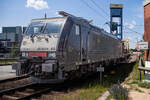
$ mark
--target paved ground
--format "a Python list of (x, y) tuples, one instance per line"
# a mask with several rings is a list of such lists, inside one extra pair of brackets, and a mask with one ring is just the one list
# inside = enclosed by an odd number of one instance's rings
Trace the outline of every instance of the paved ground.
[(0, 66), (0, 79), (3, 79), (8, 77), (15, 76), (15, 70), (12, 70), (12, 69), (11, 65), (7, 65), (3, 66)]
[(130, 91), (129, 94), (129, 100), (150, 100), (150, 94), (148, 93), (144, 93), (146, 92), (142, 93), (135, 91)]
[(98, 98), (97, 100), (106, 100), (107, 98), (110, 94), (107, 90), (103, 95)]
[(136, 60), (136, 55), (134, 55), (130, 56), (129, 64), (130, 63), (137, 61)]
[(150, 89), (142, 88), (135, 84), (131, 85), (124, 84), (124, 88), (125, 86), (129, 91), (129, 96), (128, 94), (129, 99), (127, 100), (150, 100)]

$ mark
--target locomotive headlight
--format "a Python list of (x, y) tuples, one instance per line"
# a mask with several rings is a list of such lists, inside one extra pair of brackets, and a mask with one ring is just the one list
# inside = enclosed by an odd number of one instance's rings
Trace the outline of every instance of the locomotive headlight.
[(25, 52), (22, 52), (22, 56), (24, 57), (25, 56)]
[(48, 57), (52, 58), (56, 58), (56, 53), (48, 53)]
[(24, 52), (22, 52), (22, 57), (27, 57), (28, 55), (28, 53)]

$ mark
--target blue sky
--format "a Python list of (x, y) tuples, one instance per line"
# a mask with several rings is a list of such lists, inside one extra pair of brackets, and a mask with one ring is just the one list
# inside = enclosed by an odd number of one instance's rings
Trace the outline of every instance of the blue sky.
[[(124, 39), (129, 39), (130, 41), (131, 47), (133, 48), (135, 47), (135, 43), (136, 41), (141, 39), (142, 35), (144, 32), (144, 16), (143, 12), (142, 0), (94, 0), (99, 7), (100, 8), (96, 7), (93, 3), (92, 0), (0, 0), (0, 13), (1, 11), (0, 20), (0, 27), (5, 26), (27, 26), (31, 19), (39, 18), (44, 17), (44, 14), (47, 13), (47, 16), (50, 17), (58, 16), (57, 11), (63, 10), (74, 15), (86, 18), (90, 20), (93, 20), (93, 24), (97, 26), (101, 27), (108, 31), (108, 27), (105, 23), (109, 21), (109, 12), (110, 12), (109, 8), (109, 4), (112, 3), (121, 3), (124, 5), (123, 12), (123, 18), (124, 26), (128, 27), (128, 28), (124, 28), (124, 32), (123, 35)], [(131, 30), (127, 29), (129, 28), (135, 31), (139, 33), (132, 32)], [(84, 2), (88, 3), (88, 4), (91, 8), (88, 7)], [(100, 10), (101, 7), (104, 11)], [(91, 9), (95, 9), (94, 11)]]

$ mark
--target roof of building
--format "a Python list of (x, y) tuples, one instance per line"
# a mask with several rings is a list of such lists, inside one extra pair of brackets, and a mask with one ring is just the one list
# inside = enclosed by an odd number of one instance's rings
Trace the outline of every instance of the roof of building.
[(110, 4), (110, 8), (123, 8), (123, 4)]
[(150, 0), (144, 0), (143, 2), (143, 6), (147, 6), (146, 5), (150, 4)]
[(21, 28), (21, 26), (17, 26), (17, 27), (2, 27), (2, 33), (16, 33), (17, 29), (18, 28), (22, 29)]

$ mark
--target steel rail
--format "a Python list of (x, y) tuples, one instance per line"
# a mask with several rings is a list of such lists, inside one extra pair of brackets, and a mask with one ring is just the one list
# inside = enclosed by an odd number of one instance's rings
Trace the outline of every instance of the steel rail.
[(19, 90), (23, 90), (23, 89), (31, 87), (37, 85), (36, 83), (32, 83), (28, 84), (20, 86), (13, 88), (8, 89), (0, 91), (0, 96), (1, 96), (5, 94), (9, 94)]
[(14, 100), (29, 100), (34, 97), (38, 97), (47, 92), (51, 91), (53, 89), (49, 88), (45, 88), (47, 89), (43, 89), (34, 93), (32, 93), (29, 95), (22, 97), (16, 97), (19, 98)]
[(28, 76), (30, 75), (22, 75), (24, 76), (19, 76), (6, 79), (0, 80), (0, 84), (1, 83), (12, 81), (15, 81), (20, 80), (26, 78), (30, 77)]

